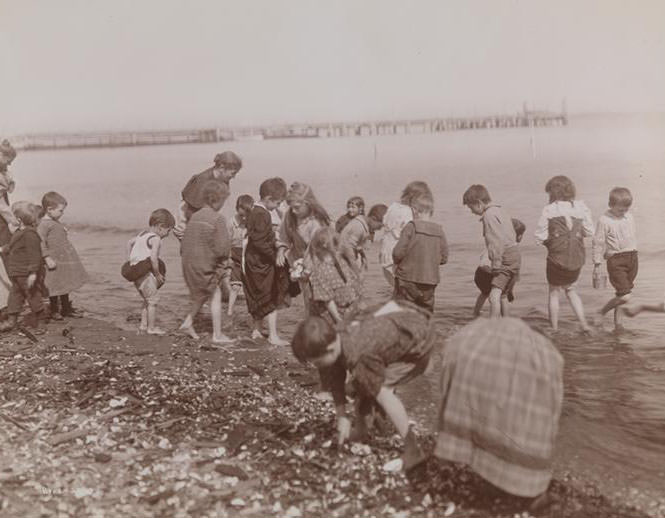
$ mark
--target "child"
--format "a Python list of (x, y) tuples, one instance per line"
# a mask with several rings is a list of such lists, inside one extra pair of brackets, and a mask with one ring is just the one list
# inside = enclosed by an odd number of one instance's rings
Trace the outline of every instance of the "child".
[(407, 300), (431, 312), (434, 312), (434, 300), (435, 290), (440, 281), (439, 266), (447, 263), (448, 257), (448, 247), (443, 228), (438, 224), (430, 220), (433, 213), (433, 199), (431, 195), (424, 193), (416, 196), (411, 200), (411, 207), (413, 211), (414, 220), (405, 225), (398, 241), (393, 250), (393, 259), (396, 266), (395, 275), (394, 298), (398, 300)]
[(335, 228), (336, 232), (341, 233), (351, 220), (360, 215), (364, 215), (365, 202), (362, 197), (354, 196), (347, 201), (347, 212), (338, 219), (335, 224)]
[(149, 230), (143, 231), (129, 241), (127, 247), (128, 262), (123, 266), (123, 276), (128, 280), (132, 281), (143, 301), (139, 333), (147, 332), (152, 335), (162, 335), (166, 333), (156, 325), (156, 307), (158, 300), (157, 292), (165, 282), (165, 265), (159, 258), (162, 239), (166, 238), (175, 225), (175, 218), (167, 209), (157, 209), (151, 213), (149, 220)]
[[(486, 300), (489, 296), (492, 288), (492, 274), (491, 263), (488, 257), (487, 250), (481, 256), (480, 264), (474, 275), (474, 282), (480, 291), (475, 304), (473, 312), (474, 317), (478, 317)], [(507, 307), (503, 299), (505, 297), (509, 303), (514, 300), (513, 285), (509, 286), (502, 295), (501, 308), (501, 316), (508, 316)], [(526, 229), (525, 225), (519, 219), (513, 218), (511, 219), (516, 235), (516, 242), (520, 242)], [(514, 281), (519, 280), (515, 276)]]
[[(295, 181), (288, 190), (286, 197), (289, 208), (284, 215), (283, 220), (277, 238), (277, 265), (294, 268), (298, 260), (304, 258), (308, 246), (312, 237), (317, 230), (330, 224), (330, 218), (315, 196), (310, 186)], [(309, 315), (311, 296), (311, 288), (305, 278), (298, 281), (299, 290), (303, 295), (305, 310)]]
[(370, 239), (373, 243), (376, 231), (380, 230), (384, 226), (383, 222), (388, 208), (385, 204), (376, 204), (370, 208), (370, 211), (368, 212), (367, 219), (369, 225), (370, 231)]
[(638, 257), (636, 243), (635, 225), (632, 215), (628, 212), (632, 204), (632, 194), (627, 188), (615, 187), (609, 193), (609, 210), (599, 218), (592, 244), (592, 254), (594, 265), (594, 275), (598, 273), (604, 257), (607, 261), (607, 270), (610, 282), (616, 291), (615, 296), (606, 303), (600, 311), (601, 315), (605, 315), (609, 311), (614, 309), (614, 322), (616, 330), (621, 330), (620, 317), (621, 313), (619, 307), (629, 300), (638, 269)]
[(232, 344), (232, 339), (222, 333), (222, 284), (228, 274), (227, 265), (231, 245), (225, 219), (219, 212), (229, 195), (229, 188), (225, 183), (210, 179), (203, 188), (203, 196), (204, 206), (192, 215), (186, 226), (182, 241), (182, 265), (184, 278), (190, 293), (191, 307), (180, 329), (195, 340), (200, 339), (193, 326), (194, 319), (205, 302), (209, 299), (213, 329), (212, 342), (216, 344)]
[(338, 235), (329, 227), (325, 227), (318, 230), (314, 235), (310, 243), (308, 254), (311, 271), (309, 279), (312, 289), (312, 312), (325, 317), (331, 324), (340, 323), (354, 313), (360, 308), (362, 295), (362, 284), (359, 271), (353, 250), (343, 245)]
[(36, 230), (42, 215), (42, 207), (28, 202), (17, 202), (12, 207), (14, 215), (19, 223), (19, 229), (13, 234), (9, 244), (5, 246), (3, 251), (6, 258), (7, 272), (11, 281), (11, 289), (8, 300), (7, 320), (0, 324), (0, 331), (8, 331), (15, 328), (26, 299), (31, 309), (31, 315), (35, 334), (41, 334), (45, 331), (40, 326), (40, 321), (43, 315), (42, 297), (45, 291), (43, 285), (44, 273), (44, 264), (41, 247), (41, 238)]
[(18, 229), (19, 223), (12, 211), (9, 201), (8, 195), (14, 191), (15, 183), (8, 170), (8, 168), (16, 157), (16, 152), (12, 145), (7, 140), (3, 140), (0, 144), (0, 246), (4, 246), (10, 241), (12, 233)]
[(88, 277), (76, 251), (68, 238), (67, 230), (60, 220), (67, 206), (67, 200), (57, 192), (49, 191), (42, 197), (42, 207), (45, 212), (45, 216), (41, 221), (37, 229), (42, 241), (42, 250), (48, 270), (46, 274), (45, 283), (49, 293), (50, 311), (50, 317), (55, 320), (61, 320), (65, 317), (81, 317), (80, 312), (73, 307), (69, 295), (87, 282)]
[(424, 460), (410, 428), (407, 413), (401, 401), (394, 393), (394, 388), (422, 374), (427, 369), (435, 336), (431, 315), (407, 302), (398, 303), (391, 301), (366, 319), (347, 327), (345, 331), (336, 332), (332, 325), (323, 318), (312, 316), (298, 326), (291, 345), (295, 357), (302, 362), (308, 361), (318, 368), (321, 375), (330, 380), (337, 416), (338, 443), (342, 444), (351, 436), (351, 423), (346, 414), (345, 384), (348, 370), (352, 375), (358, 396), (356, 400), (356, 426), (355, 435), (362, 438), (367, 433), (365, 420), (375, 401), (381, 406), (405, 441), (405, 468)]
[(481, 216), (480, 220), (483, 225), (483, 231), (489, 260), (491, 264), (492, 276), (491, 289), (489, 294), (490, 306), (490, 316), (494, 318), (501, 317), (502, 311), (507, 314), (507, 304), (502, 296), (512, 289), (518, 277), (521, 264), (521, 255), (517, 244), (516, 233), (511, 220), (499, 205), (493, 204), (488, 191), (485, 186), (477, 184), (469, 187), (463, 196), (463, 204), (467, 206), (473, 214)]
[(231, 263), (230, 284), (228, 310), (227, 313), (230, 318), (233, 314), (233, 309), (238, 295), (242, 290), (242, 269), (244, 252), (246, 243), (245, 242), (247, 232), (246, 225), (246, 220), (254, 205), (254, 200), (249, 194), (245, 194), (238, 197), (236, 203), (236, 215), (231, 219), (228, 231), (231, 239), (231, 253), (230, 257)]
[(590, 211), (582, 200), (575, 200), (575, 186), (568, 177), (560, 175), (550, 179), (544, 189), (549, 195), (549, 204), (544, 208), (535, 232), (536, 241), (546, 246), (548, 250), (546, 275), (549, 286), (549, 302), (548, 306), (550, 322), (554, 331), (558, 330), (559, 302), (560, 291), (564, 290), (584, 333), (591, 333), (585, 318), (582, 302), (576, 291), (576, 283), (585, 260), (584, 237), (592, 235), (594, 231), (593, 220)]
[[(347, 216), (356, 215), (348, 219), (341, 230), (336, 231), (340, 233), (341, 239), (345, 246), (354, 251), (356, 259), (364, 269), (367, 269), (367, 260), (365, 252), (365, 246), (371, 235), (371, 228), (368, 220), (364, 213), (364, 200), (359, 197), (353, 197), (348, 201), (349, 209)], [(336, 228), (340, 225), (336, 224)]]
[(396, 244), (405, 225), (413, 219), (413, 213), (410, 204), (412, 197), (422, 194), (433, 196), (427, 183), (420, 181), (413, 181), (408, 184), (402, 192), (400, 201), (392, 203), (388, 208), (383, 219), (384, 233), (381, 247), (380, 258), (384, 275), (390, 286), (394, 286), (394, 276), (393, 249)]
[(260, 201), (255, 203), (247, 219), (247, 244), (245, 252), (243, 285), (248, 309), (254, 320), (254, 327), (251, 337), (257, 339), (262, 337), (261, 326), (263, 319), (267, 317), (269, 332), (268, 341), (274, 345), (286, 346), (288, 342), (279, 337), (277, 330), (277, 310), (287, 304), (288, 274), (285, 267), (276, 263), (277, 258), (276, 239), (272, 224), (271, 212), (277, 208), (286, 196), (286, 186), (282, 178), (271, 178), (261, 183), (259, 191)]

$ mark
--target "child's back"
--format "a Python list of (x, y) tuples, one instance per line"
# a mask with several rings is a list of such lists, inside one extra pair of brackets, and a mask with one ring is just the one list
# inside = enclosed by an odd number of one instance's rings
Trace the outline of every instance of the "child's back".
[(447, 242), (441, 225), (431, 221), (415, 220), (408, 223), (404, 228), (398, 242), (393, 250), (393, 256), (396, 266), (395, 277), (402, 280), (431, 285), (438, 285), (440, 281), (439, 266), (447, 262), (448, 254)]

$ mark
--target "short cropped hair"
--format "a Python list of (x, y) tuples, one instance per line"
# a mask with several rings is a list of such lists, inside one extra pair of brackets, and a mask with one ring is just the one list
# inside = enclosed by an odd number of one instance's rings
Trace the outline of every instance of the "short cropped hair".
[(427, 183), (422, 181), (412, 181), (406, 186), (402, 192), (400, 200), (402, 204), (406, 205), (410, 205), (411, 199), (416, 196), (423, 194), (428, 194), (432, 197), (432, 193)]
[(202, 197), (205, 204), (209, 206), (218, 204), (227, 198), (230, 193), (229, 187), (226, 183), (215, 180), (208, 180), (204, 185), (202, 191)]
[(26, 226), (36, 226), (40, 218), (42, 218), (44, 214), (44, 208), (31, 202), (23, 201), (19, 201), (12, 205), (11, 209), (16, 218), (22, 222)]
[(175, 219), (171, 212), (164, 208), (160, 208), (152, 212), (149, 219), (149, 226), (159, 226), (165, 228), (172, 229), (175, 225)]
[(491, 198), (489, 193), (487, 189), (484, 185), (478, 184), (474, 184), (465, 191), (463, 195), (463, 205), (469, 206), (477, 204), (478, 202), (487, 203), (491, 203)]
[(572, 202), (575, 198), (576, 194), (576, 190), (573, 182), (567, 176), (561, 175), (552, 177), (546, 184), (545, 190), (549, 195), (550, 204), (556, 201), (568, 201)]
[(63, 196), (58, 193), (53, 191), (49, 191), (43, 196), (41, 204), (45, 211), (50, 208), (56, 208), (61, 205), (67, 205), (67, 200)]
[(433, 197), (430, 195), (424, 193), (419, 195), (412, 198), (410, 206), (413, 210), (419, 214), (427, 214), (431, 215), (433, 213), (434, 205)]
[(359, 208), (359, 213), (364, 215), (364, 213), (365, 203), (363, 198), (359, 196), (354, 196), (350, 198), (349, 198), (347, 202), (347, 208), (349, 205), (353, 205)]
[(372, 219), (380, 223), (382, 223), (388, 208), (385, 204), (377, 204), (372, 206), (369, 211), (367, 216)]
[(238, 155), (231, 151), (226, 151), (216, 155), (214, 158), (214, 163), (216, 167), (223, 167), (227, 169), (238, 171), (242, 168), (242, 161)]
[(274, 200), (284, 200), (287, 194), (287, 188), (286, 183), (281, 177), (273, 177), (275, 178), (270, 178), (262, 182), (259, 189), (259, 194), (261, 199), (269, 197)]
[(610, 207), (631, 207), (633, 200), (632, 195), (629, 189), (622, 187), (615, 187), (610, 191), (609, 196), (609, 203), (608, 203)]
[(252, 196), (247, 194), (243, 194), (237, 198), (236, 203), (236, 211), (243, 209), (248, 212), (251, 210), (254, 204), (254, 200)]
[(311, 316), (299, 324), (292, 340), (291, 345), (294, 356), (301, 362), (322, 356), (326, 352), (327, 348), (335, 339), (337, 335), (330, 323), (321, 317)]

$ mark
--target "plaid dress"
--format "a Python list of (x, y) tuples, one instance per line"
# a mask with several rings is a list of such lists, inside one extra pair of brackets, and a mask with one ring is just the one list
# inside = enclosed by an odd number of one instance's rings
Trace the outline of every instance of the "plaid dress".
[(551, 478), (551, 460), (563, 398), (563, 384), (562, 379), (563, 359), (548, 339), (532, 330), (521, 320), (513, 318), (498, 319), (479, 319), (468, 325), (451, 338), (444, 349), (441, 383), (442, 399), (437, 423), (438, 435), (434, 453), (439, 458), (468, 464), (477, 473), (491, 483), (509, 493), (525, 497), (535, 497), (546, 490)]

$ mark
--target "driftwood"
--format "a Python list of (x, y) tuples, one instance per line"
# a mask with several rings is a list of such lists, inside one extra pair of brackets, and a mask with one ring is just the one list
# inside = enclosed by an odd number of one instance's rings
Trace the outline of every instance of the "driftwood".
[(13, 424), (19, 428), (25, 431), (29, 431), (31, 430), (16, 420), (8, 416), (3, 413), (0, 413), (0, 417)]
[(49, 439), (49, 443), (54, 446), (79, 438), (84, 437), (89, 434), (94, 432), (89, 429), (80, 429), (52, 435)]

